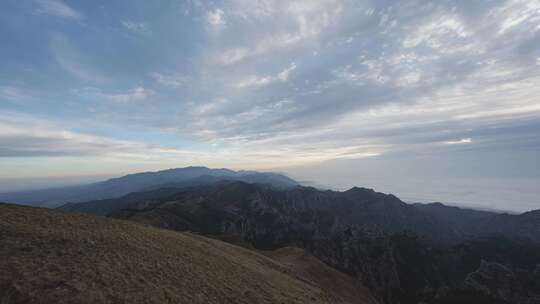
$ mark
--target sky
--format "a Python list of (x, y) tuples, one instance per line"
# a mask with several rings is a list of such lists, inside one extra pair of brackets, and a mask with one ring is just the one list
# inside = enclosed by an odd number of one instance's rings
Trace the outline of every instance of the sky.
[(196, 0), (127, 1), (7, 0), (0, 2), (0, 188), (20, 187), (24, 180), (61, 180), (105, 176), (191, 165), (286, 172), (296, 178), (339, 189), (354, 185), (371, 185), (384, 192), (394, 191), (413, 200), (441, 200), (512, 210), (540, 209), (540, 102), (540, 0), (416, 1), (311, 0), (291, 1), (250, 0), (209, 1)]

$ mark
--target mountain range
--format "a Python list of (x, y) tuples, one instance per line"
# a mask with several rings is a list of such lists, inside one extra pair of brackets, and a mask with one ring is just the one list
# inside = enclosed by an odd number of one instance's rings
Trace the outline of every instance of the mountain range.
[[(420, 204), (407, 204), (394, 195), (377, 192), (372, 189), (354, 187), (346, 191), (323, 190), (302, 186), (284, 175), (197, 167), (190, 167), (156, 172), (131, 175), (97, 184), (102, 185), (123, 185), (130, 189), (140, 189), (126, 194), (82, 201), (71, 201), (58, 208), (63, 217), (67, 211), (89, 219), (95, 218), (102, 222), (122, 220), (140, 224), (144, 227), (152, 227), (218, 239), (276, 259), (301, 273), (300, 280), (310, 280), (324, 292), (337, 289), (329, 280), (320, 280), (324, 275), (314, 273), (314, 264), (322, 263), (315, 268), (327, 267), (354, 280), (359, 287), (345, 288), (337, 293), (350, 294), (351, 290), (369, 290), (363, 301), (338, 300), (328, 303), (431, 304), (456, 303), (540, 304), (540, 210), (514, 215), (446, 206), (440, 203)], [(97, 187), (94, 183), (83, 187)], [(117, 189), (108, 193), (122, 193)], [(52, 219), (50, 223), (64, 222)], [(56, 200), (54, 205), (66, 200)]]
[[(232, 181), (222, 181), (214, 183), (183, 188), (164, 188), (152, 191), (133, 193), (121, 198), (64, 205), (62, 209), (73, 212), (92, 213), (178, 231), (190, 231), (260, 250), (273, 250), (291, 246), (303, 249), (332, 267), (357, 278), (370, 289), (381, 303), (450, 303), (473, 300), (477, 303), (528, 303), (528, 298), (537, 299), (540, 294), (539, 286), (534, 287), (540, 273), (540, 258), (539, 233), (540, 221), (533, 216), (538, 212), (513, 215), (463, 209), (439, 204), (406, 204), (395, 196), (357, 187), (341, 192), (298, 186), (279, 189), (270, 185)], [(485, 281), (492, 276), (512, 279), (508, 281)], [(506, 225), (492, 224), (505, 221)]]
[[(271, 175), (276, 180), (284, 180), (288, 183), (277, 183), (267, 177), (266, 173), (250, 173), (250, 180), (254, 180), (253, 176), (265, 177), (268, 183), (249, 182), (238, 178), (232, 179), (205, 175), (177, 183), (161, 184), (162, 187), (153, 190), (131, 193), (121, 197), (108, 199), (66, 204), (60, 207), (65, 210), (108, 216), (131, 212), (139, 217), (143, 215), (147, 217), (162, 213), (164, 209), (181, 204), (193, 206), (199, 211), (202, 207), (244, 217), (248, 217), (240, 207), (255, 204), (256, 209), (264, 209), (265, 214), (276, 213), (281, 216), (305, 212), (328, 214), (334, 221), (328, 224), (327, 229), (345, 225), (368, 225), (380, 227), (389, 233), (410, 232), (440, 243), (455, 243), (472, 238), (495, 235), (540, 242), (540, 210), (532, 211), (517, 215), (476, 210), (447, 206), (440, 203), (420, 204), (408, 204), (393, 195), (377, 192), (372, 189), (355, 187), (343, 192), (304, 187), (281, 175)], [(186, 222), (186, 229), (193, 229), (193, 223)], [(166, 219), (160, 219), (159, 225), (167, 225)], [(212, 205), (208, 202), (219, 202), (219, 205)], [(172, 220), (177, 225), (177, 219)], [(204, 227), (197, 227), (200, 231)]]
[(227, 169), (212, 169), (204, 167), (185, 167), (152, 172), (136, 173), (100, 182), (77, 186), (62, 187), (46, 189), (0, 193), (0, 201), (15, 202), (28, 205), (54, 208), (70, 202), (79, 202), (120, 197), (133, 192), (145, 191), (168, 186), (178, 188), (215, 182), (221, 180), (235, 180), (253, 183), (268, 183), (280, 189), (297, 185), (297, 182), (284, 175), (275, 173), (263, 173), (252, 171), (235, 171)]

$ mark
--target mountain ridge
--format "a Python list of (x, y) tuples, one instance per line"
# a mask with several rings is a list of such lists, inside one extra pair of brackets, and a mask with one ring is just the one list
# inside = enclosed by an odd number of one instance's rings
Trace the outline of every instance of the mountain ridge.
[[(245, 171), (235, 171), (223, 168), (213, 169), (202, 166), (191, 166), (183, 168), (175, 168), (158, 171), (134, 173), (120, 177), (108, 179), (104, 181), (84, 185), (13, 192), (9, 193), (0, 193), (0, 201), (7, 201), (43, 207), (57, 207), (66, 203), (81, 202), (92, 200), (115, 198), (123, 196), (133, 192), (137, 192), (159, 188), (168, 185), (183, 186), (180, 184), (188, 181), (192, 183), (204, 184), (226, 179), (250, 182), (268, 183), (278, 188), (285, 188), (298, 185), (297, 182), (282, 174), (267, 172)], [(201, 177), (207, 177), (207, 181)]]
[[(292, 208), (313, 208), (334, 214), (349, 224), (356, 224), (379, 225), (385, 230), (392, 233), (410, 231), (422, 236), (427, 236), (436, 241), (449, 242), (457, 242), (468, 238), (500, 232), (491, 228), (490, 220), (506, 218), (514, 219), (531, 214), (537, 214), (532, 211), (523, 215), (512, 215), (447, 206), (440, 203), (430, 204), (406, 204), (394, 195), (381, 193), (369, 188), (355, 187), (342, 192), (329, 190), (320, 190), (312, 187), (296, 186), (284, 189), (268, 188), (261, 184), (254, 184), (250, 186), (241, 181), (227, 181), (221, 180), (210, 184), (187, 183), (180, 187), (172, 187), (137, 193), (132, 193), (120, 198), (69, 204), (59, 207), (66, 210), (91, 213), (101, 215), (106, 215), (122, 209), (143, 209), (153, 204), (158, 205), (168, 200), (174, 201), (175, 193), (202, 191), (207, 194), (212, 189), (223, 188), (233, 192), (235, 187), (244, 194), (236, 193), (237, 197), (248, 196), (258, 191), (264, 191), (268, 199), (275, 199), (281, 205), (288, 205)], [(513, 229), (510, 225), (502, 234), (511, 237), (527, 237), (540, 242), (540, 237), (523, 229)], [(536, 225), (533, 218), (532, 226)], [(532, 231), (536, 231), (536, 226)]]

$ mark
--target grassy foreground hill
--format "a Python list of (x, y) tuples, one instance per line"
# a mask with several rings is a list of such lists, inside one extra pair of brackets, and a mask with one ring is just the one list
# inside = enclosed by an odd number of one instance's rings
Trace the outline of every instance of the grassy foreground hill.
[[(374, 303), (369, 292), (352, 278), (328, 267), (311, 257), (306, 256), (297, 250), (282, 251), (275, 253), (262, 254), (240, 247), (197, 235), (159, 229), (123, 221), (87, 215), (65, 213), (61, 211), (6, 204), (0, 204), (0, 303), (272, 303)], [(323, 286), (329, 282), (339, 282), (340, 288), (336, 290), (333, 285)]]

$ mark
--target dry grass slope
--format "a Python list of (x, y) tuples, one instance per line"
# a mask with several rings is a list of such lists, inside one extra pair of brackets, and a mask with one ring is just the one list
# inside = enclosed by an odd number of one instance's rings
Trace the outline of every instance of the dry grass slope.
[(353, 300), (348, 295), (341, 299), (310, 277), (303, 278), (306, 272), (292, 269), (289, 261), (283, 264), (263, 255), (237, 246), (195, 235), (158, 229), (123, 221), (85, 215), (63, 213), (59, 211), (5, 204), (0, 204), (0, 303), (251, 303), (341, 303), (345, 302), (368, 303), (369, 296)]
[(266, 255), (279, 262), (287, 268), (288, 273), (303, 281), (307, 280), (313, 284), (322, 288), (330, 294), (333, 303), (368, 303), (372, 304), (377, 303), (372, 296), (370, 291), (357, 280), (346, 274), (338, 271), (328, 266), (302, 249), (294, 247), (286, 247), (277, 250), (262, 252)]

